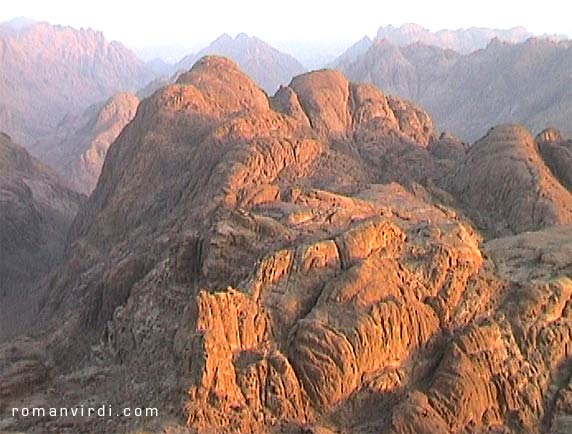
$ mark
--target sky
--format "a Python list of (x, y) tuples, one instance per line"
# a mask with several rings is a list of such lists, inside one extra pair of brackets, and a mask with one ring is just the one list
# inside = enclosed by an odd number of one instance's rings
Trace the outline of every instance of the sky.
[(224, 32), (233, 36), (242, 31), (270, 42), (283, 41), (356, 41), (365, 35), (373, 36), (381, 25), (400, 25), (406, 23), (417, 23), (431, 30), (466, 28), (472, 26), (503, 28), (523, 26), (535, 34), (563, 34), (572, 37), (572, 22), (566, 0), (521, 1), (511, 0), (434, 1), (412, 0), (372, 1), (357, 0), (345, 1), (282, 0), (278, 1), (203, 0), (199, 1), (163, 0), (158, 1), (108, 0), (83, 1), (79, 0), (20, 0), (3, 2), (0, 11), (0, 22), (21, 16), (55, 24), (69, 25), (76, 28), (87, 27), (103, 31), (106, 38), (120, 41), (132, 48), (176, 44), (190, 47), (209, 42)]

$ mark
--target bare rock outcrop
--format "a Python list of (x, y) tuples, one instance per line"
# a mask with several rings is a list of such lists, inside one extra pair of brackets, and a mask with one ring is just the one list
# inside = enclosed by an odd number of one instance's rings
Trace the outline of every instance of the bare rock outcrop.
[(572, 190), (572, 175), (570, 169), (572, 166), (572, 140), (565, 140), (561, 133), (557, 130), (553, 128), (548, 128), (537, 135), (535, 141), (539, 149), (540, 153), (546, 164), (554, 175), (568, 191)]
[[(182, 400), (181, 385), (186, 384), (193, 398), (184, 403), (190, 426), (203, 427), (248, 424), (253, 430), (290, 420), (296, 423), (314, 420), (310, 408), (327, 408), (307, 393), (313, 378), (301, 379), (299, 372), (305, 362), (292, 362), (291, 352), (305, 351), (302, 336), (295, 346), (287, 344), (287, 330), (293, 329), (312, 309), (323, 284), (337, 273), (345, 273), (387, 246), (388, 254), (398, 255), (391, 237), (402, 238), (402, 229), (378, 219), (382, 215), (409, 227), (412, 214), (448, 222), (447, 214), (426, 204), (429, 196), (419, 184), (412, 191), (394, 184), (376, 186), (377, 182), (408, 176), (392, 165), (378, 166), (384, 155), (403, 148), (418, 150), (418, 165), (407, 169), (420, 172), (419, 179), (440, 174), (427, 147), (435, 134), (429, 117), (411, 104), (387, 97), (373, 87), (351, 84), (338, 73), (319, 72), (300, 77), (271, 100), (229, 60), (207, 56), (176, 81), (141, 103), (136, 115), (110, 148), (97, 187), (74, 221), (64, 261), (53, 280), (40, 317), (49, 321), (47, 337), (56, 366), (77, 366), (101, 355), (88, 355), (103, 335), (105, 356), (127, 367), (158, 393), (154, 397), (176, 407)], [(280, 297), (264, 288), (269, 278), (282, 285), (278, 275), (263, 266), (255, 267), (259, 260), (285, 264), (282, 254), (302, 244), (300, 269), (311, 276), (310, 283), (300, 274), (300, 287), (310, 292)], [(224, 330), (231, 314), (236, 311), (237, 336), (202, 333), (197, 328)], [(359, 329), (369, 309), (360, 306), (352, 321), (338, 332), (350, 334)], [(364, 375), (376, 369), (371, 355), (359, 354), (353, 364), (364, 364)], [(138, 379), (116, 395), (144, 401), (145, 397), (132, 387)], [(334, 384), (314, 387), (338, 390), (348, 375), (342, 367)], [(370, 279), (371, 267), (382, 267), (384, 259), (374, 259), (363, 271), (364, 279)], [(439, 322), (427, 306), (419, 321)], [(225, 315), (211, 318), (217, 303), (223, 303)], [(352, 388), (344, 387), (334, 401), (346, 399)], [(275, 385), (275, 393), (260, 395), (267, 384)], [(158, 365), (140, 363), (152, 354)], [(178, 336), (165, 346), (162, 336)], [(308, 320), (315, 333), (321, 333), (316, 322)], [(254, 317), (257, 327), (243, 330)], [(260, 331), (259, 322), (266, 321), (268, 328)], [(339, 127), (339, 131), (327, 131), (326, 125)], [(356, 376), (351, 380), (356, 388), (361, 380)], [(339, 368), (330, 366), (323, 373), (334, 372)], [(425, 337), (410, 347), (427, 343)], [(157, 370), (171, 374), (158, 378)], [(206, 362), (189, 364), (189, 358)], [(318, 92), (328, 87), (327, 97)]]
[(572, 224), (572, 195), (552, 174), (541, 157), (533, 138), (523, 126), (505, 125), (491, 129), (487, 135), (470, 147), (466, 160), (445, 180), (445, 187), (454, 193), (465, 206), (468, 212), (481, 227), (493, 234), (516, 233), (540, 229), (552, 225)]
[(468, 426), (475, 432), (486, 432), (485, 428), (505, 432), (565, 432), (567, 426), (566, 401), (568, 395), (570, 374), (569, 356), (570, 334), (570, 297), (572, 288), (570, 278), (570, 262), (566, 254), (571, 242), (568, 228), (553, 228), (548, 230), (489, 241), (483, 248), (498, 270), (501, 286), (497, 287), (497, 308), (480, 317), (451, 341), (431, 380), (430, 387), (425, 391), (419, 390), (409, 395), (407, 399), (396, 408), (389, 432), (457, 432)]

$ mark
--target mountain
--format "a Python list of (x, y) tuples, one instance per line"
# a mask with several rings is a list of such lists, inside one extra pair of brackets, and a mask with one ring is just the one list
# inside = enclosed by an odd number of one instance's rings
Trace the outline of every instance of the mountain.
[(210, 45), (199, 52), (185, 57), (175, 66), (175, 70), (187, 70), (192, 67), (195, 62), (206, 55), (216, 55), (225, 56), (232, 59), (248, 74), (269, 94), (274, 94), (281, 85), (287, 85), (293, 77), (305, 71), (304, 67), (294, 58), (277, 50), (258, 38), (249, 36), (244, 33), (240, 33), (234, 39), (225, 33), (210, 44)]
[(9, 23), (0, 24), (0, 128), (13, 136), (15, 140), (32, 149), (36, 139), (52, 131), (67, 114), (81, 112), (91, 105), (100, 102), (121, 91), (136, 91), (155, 77), (151, 70), (129, 50), (120, 43), (106, 41), (102, 33), (87, 29), (76, 30), (69, 27), (53, 26), (46, 23), (29, 23), (17, 26)]
[(570, 427), (570, 371), (572, 268), (570, 261), (572, 197), (544, 145), (567, 147), (567, 140), (550, 128), (535, 138), (521, 125), (499, 125), (469, 147), (448, 133), (438, 134), (429, 115), (411, 102), (384, 94), (372, 85), (351, 83), (341, 72), (325, 70), (298, 75), (271, 98), (234, 64), (226, 58), (204, 57), (176, 80), (142, 101), (135, 116), (110, 147), (97, 187), (73, 220), (63, 258), (52, 277), (37, 318), (41, 334), (0, 345), (0, 392), (3, 407), (62, 407), (67, 402), (104, 402), (110, 406), (156, 407), (159, 418), (21, 418), (0, 416), (0, 427), (6, 431), (62, 432), (73, 423), (73, 432), (226, 433), (405, 433), (568, 432)]
[(139, 102), (138, 96), (127, 93), (118, 93), (103, 103), (92, 105), (79, 116), (66, 116), (60, 123), (54, 133), (44, 137), (37, 143), (35, 151), (39, 158), (58, 171), (75, 190), (89, 195), (95, 187), (109, 146), (115, 140), (122, 130), (134, 118)]
[[(0, 132), (0, 300), (0, 340), (12, 333), (22, 318), (18, 313), (24, 306), (22, 299), (33, 305), (32, 288), (37, 281), (51, 271), (61, 255), (68, 230), (77, 211), (84, 198), (80, 195), (70, 190), (60, 178), (21, 147), (15, 144), (8, 135)], [(26, 315), (28, 319), (33, 310), (29, 305)]]
[(520, 44), (511, 44), (493, 40), (485, 49), (466, 55), (418, 43), (401, 48), (385, 40), (378, 40), (359, 58), (348, 64), (340, 65), (340, 69), (355, 81), (372, 83), (389, 93), (416, 101), (429, 111), (440, 128), (446, 129), (471, 142), (484, 135), (490, 126), (502, 123), (522, 123), (537, 133), (550, 124), (567, 134), (571, 134), (572, 102), (572, 45), (569, 41), (557, 42), (544, 39), (530, 39)]
[(471, 146), (467, 158), (447, 180), (448, 190), (459, 196), (466, 207), (467, 211), (478, 225), (493, 232), (496, 236), (537, 230), (556, 225), (572, 224), (572, 194), (551, 172), (538, 149), (534, 139), (526, 129), (520, 126), (504, 125), (492, 129), (481, 139)]
[(535, 141), (541, 155), (550, 170), (567, 190), (572, 190), (572, 173), (568, 170), (572, 165), (572, 140), (566, 140), (560, 132), (553, 128), (548, 128), (540, 133), (536, 138)]
[(366, 36), (351, 46), (341, 55), (332, 63), (332, 66), (342, 68), (342, 65), (347, 65), (352, 63), (362, 55), (370, 48), (373, 43), (372, 39)]
[[(413, 195), (397, 185), (377, 188), (374, 184), (382, 180), (436, 176), (440, 166), (427, 149), (435, 134), (429, 117), (410, 103), (387, 97), (371, 86), (352, 85), (339, 72), (325, 71), (299, 76), (271, 99), (229, 60), (207, 57), (196, 63), (192, 70), (180, 76), (176, 84), (163, 88), (141, 103), (136, 115), (109, 149), (98, 185), (74, 221), (66, 249), (66, 258), (54, 276), (40, 316), (48, 320), (50, 355), (59, 366), (78, 366), (74, 363), (92, 358), (86, 352), (105, 333), (110, 341), (106, 351), (115, 352), (132, 373), (139, 372), (146, 384), (157, 384), (155, 399), (175, 406), (185, 393), (178, 386), (181, 377), (187, 350), (170, 338), (185, 320), (187, 300), (205, 296), (210, 299), (209, 291), (200, 296), (200, 288), (244, 287), (257, 261), (290, 242), (302, 245), (355, 228), (367, 228), (372, 218), (372, 231), (394, 230), (376, 222), (379, 215), (392, 213), (385, 206), (392, 193), (413, 199)], [(111, 399), (131, 396), (136, 403), (143, 397), (124, 381), (111, 374), (115, 385), (125, 387), (123, 392), (112, 385)], [(223, 410), (207, 405), (207, 415), (195, 424), (206, 424), (211, 416), (213, 429), (223, 422), (216, 414)], [(233, 291), (220, 295), (233, 305), (244, 297), (244, 308), (248, 308), (250, 296)], [(290, 321), (311, 303), (316, 294), (310, 291)], [(148, 337), (139, 342), (143, 318), (151, 322)], [(45, 369), (38, 367), (38, 378), (25, 384), (45, 382)], [(31, 358), (23, 347), (18, 359), (24, 366)], [(320, 266), (319, 253), (315, 260), (308, 256), (308, 267)], [(271, 360), (285, 360), (285, 349), (276, 352)], [(227, 344), (221, 344), (221, 361), (228, 358)], [(124, 333), (135, 333), (133, 343), (140, 342), (137, 351)], [(407, 155), (400, 167), (395, 165), (397, 155)], [(60, 398), (71, 398), (76, 392), (69, 388)], [(176, 341), (187, 341), (185, 326)], [(419, 215), (444, 214), (431, 208)], [(7, 374), (0, 371), (0, 393)], [(18, 384), (18, 375), (11, 371), (11, 384)], [(234, 321), (234, 310), (228, 310), (228, 317)], [(46, 360), (40, 359), (41, 367), (50, 366)], [(410, 213), (405, 205), (399, 215)], [(325, 242), (325, 255), (332, 248)], [(125, 320), (134, 322), (124, 329)], [(290, 362), (284, 367), (292, 373)], [(146, 309), (158, 309), (153, 315)]]
[(378, 39), (385, 39), (398, 46), (406, 46), (419, 42), (425, 45), (429, 45), (452, 50), (462, 53), (470, 53), (479, 49), (485, 48), (491, 40), (496, 39), (510, 43), (520, 43), (534, 36), (523, 27), (515, 27), (511, 29), (497, 29), (474, 27), (466, 29), (451, 30), (445, 29), (435, 32), (433, 32), (417, 24), (405, 24), (399, 27), (389, 26), (379, 28), (376, 37)]

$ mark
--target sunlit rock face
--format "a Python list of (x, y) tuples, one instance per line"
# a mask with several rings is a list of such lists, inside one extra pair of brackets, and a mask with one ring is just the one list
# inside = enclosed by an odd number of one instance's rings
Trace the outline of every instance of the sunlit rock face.
[[(77, 425), (84, 432), (135, 431), (183, 433), (336, 432), (443, 433), (500, 431), (513, 433), (562, 430), (567, 424), (569, 378), (570, 252), (572, 241), (567, 228), (568, 192), (546, 164), (537, 145), (526, 128), (510, 125), (495, 127), (471, 148), (448, 134), (437, 135), (429, 115), (410, 102), (387, 96), (373, 86), (350, 83), (340, 72), (322, 71), (300, 75), (270, 98), (230, 60), (206, 56), (179, 79), (141, 102), (136, 114), (109, 149), (98, 185), (73, 222), (63, 260), (53, 276), (40, 316), (47, 330), (41, 337), (0, 347), (0, 359), (18, 362), (18, 371), (0, 368), (0, 391), (9, 403), (18, 398), (13, 385), (34, 378), (28, 395), (38, 400), (106, 400), (112, 404), (159, 405), (163, 413), (157, 420), (86, 420)], [(520, 183), (502, 183), (515, 177)]]

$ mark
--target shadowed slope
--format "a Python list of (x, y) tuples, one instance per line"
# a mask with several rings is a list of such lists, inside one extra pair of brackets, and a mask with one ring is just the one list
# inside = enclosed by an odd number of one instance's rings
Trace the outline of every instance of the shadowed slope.
[[(36, 315), (33, 288), (38, 280), (49, 273), (60, 258), (69, 227), (84, 197), (69, 190), (61, 180), (49, 169), (33, 158), (22, 148), (12, 142), (9, 136), (0, 132), (0, 298), (2, 298), (0, 314), (0, 340), (18, 329), (17, 325)], [(28, 303), (28, 312), (19, 313), (26, 303)]]

